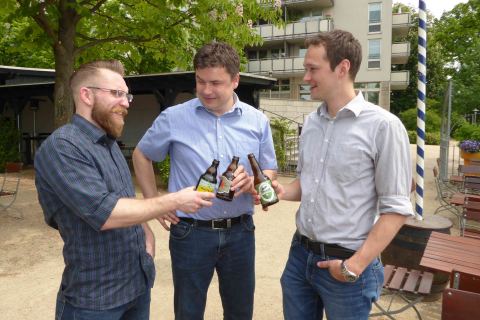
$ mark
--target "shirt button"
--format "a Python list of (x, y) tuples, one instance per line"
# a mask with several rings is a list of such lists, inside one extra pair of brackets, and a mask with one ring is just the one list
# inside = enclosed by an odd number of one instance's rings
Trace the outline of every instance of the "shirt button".
[(311, 199), (310, 202), (313, 203), (314, 203), (314, 199)]
[(330, 140), (326, 139), (323, 141), (328, 143), (328, 141)]
[(221, 155), (219, 156), (222, 158), (225, 156)]
[(312, 219), (308, 218), (310, 219), (307, 219), (308, 222), (312, 222)]
[(319, 181), (318, 179), (317, 179), (315, 179), (315, 183), (317, 183), (318, 185)]
[(322, 159), (321, 157), (320, 162), (323, 163), (324, 161), (323, 157)]
[(220, 139), (222, 139), (222, 136), (219, 136)]

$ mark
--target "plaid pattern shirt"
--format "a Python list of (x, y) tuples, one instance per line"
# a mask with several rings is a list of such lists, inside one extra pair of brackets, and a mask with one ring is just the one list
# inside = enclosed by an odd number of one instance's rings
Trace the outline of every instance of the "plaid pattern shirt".
[(145, 252), (145, 235), (141, 225), (104, 231), (100, 230), (120, 198), (136, 196), (127, 164), (115, 140), (107, 136), (105, 132), (78, 115), (74, 115), (72, 122), (56, 130), (42, 145), (35, 157), (36, 184), (39, 200), (44, 212), (46, 224), (58, 229), (64, 243), (63, 251), (65, 266), (58, 298), (77, 307), (99, 310), (110, 309), (130, 302), (153, 286), (155, 269), (152, 257)]

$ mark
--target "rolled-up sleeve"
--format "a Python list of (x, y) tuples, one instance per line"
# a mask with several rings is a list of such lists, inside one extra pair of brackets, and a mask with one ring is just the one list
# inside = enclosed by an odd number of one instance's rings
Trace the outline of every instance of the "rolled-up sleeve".
[(414, 215), (410, 197), (410, 192), (412, 176), (409, 142), (407, 133), (402, 123), (397, 117), (389, 121), (385, 121), (379, 131), (375, 141), (377, 148), (375, 179), (376, 189), (378, 196), (379, 214), (394, 213), (409, 216)]

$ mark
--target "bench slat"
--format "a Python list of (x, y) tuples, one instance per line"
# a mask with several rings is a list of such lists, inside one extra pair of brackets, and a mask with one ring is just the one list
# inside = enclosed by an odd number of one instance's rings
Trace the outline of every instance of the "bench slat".
[(388, 286), (388, 288), (399, 290), (400, 289), (404, 278), (407, 271), (407, 269), (402, 267), (398, 267), (396, 270), (390, 283)]
[(417, 282), (420, 276), (420, 271), (416, 270), (411, 270), (408, 275), (408, 277), (403, 287), (403, 290), (409, 292), (416, 292), (416, 290)]
[(384, 281), (383, 286), (385, 287), (389, 281), (393, 272), (394, 268), (395, 267), (391, 265), (388, 265), (384, 266)]
[(418, 287), (418, 292), (424, 294), (429, 294), (431, 290), (433, 279), (433, 273), (427, 272), (423, 272), (422, 277), (419, 288)]

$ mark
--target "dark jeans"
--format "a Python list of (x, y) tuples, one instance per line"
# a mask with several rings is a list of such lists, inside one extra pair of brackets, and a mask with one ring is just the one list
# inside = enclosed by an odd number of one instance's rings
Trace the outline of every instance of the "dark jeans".
[(128, 303), (112, 309), (104, 310), (93, 310), (75, 307), (65, 301), (57, 300), (55, 320), (60, 320), (148, 320), (150, 313), (150, 288), (146, 293), (137, 297), (137, 298)]
[(305, 249), (300, 243), (297, 233), (293, 238), (287, 263), (281, 279), (284, 317), (288, 320), (315, 320), (322, 319), (324, 308), (328, 320), (367, 320), (370, 312), (372, 303), (377, 300), (380, 295), (383, 282), (383, 267), (379, 259), (375, 259), (364, 271), (356, 282), (352, 283), (341, 282), (332, 277), (327, 269), (320, 269), (315, 265), (319, 261), (338, 259), (333, 257), (317, 255)]
[(217, 229), (195, 226), (183, 221), (171, 227), (169, 244), (171, 256), (174, 287), (174, 308), (176, 320), (203, 320), (206, 303), (207, 293), (215, 269), (218, 276), (220, 294), (224, 312), (224, 320), (252, 320), (255, 281), (254, 262), (255, 251), (254, 228), (252, 216), (247, 216), (238, 224), (234, 225), (229, 229)]

